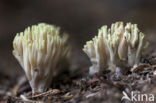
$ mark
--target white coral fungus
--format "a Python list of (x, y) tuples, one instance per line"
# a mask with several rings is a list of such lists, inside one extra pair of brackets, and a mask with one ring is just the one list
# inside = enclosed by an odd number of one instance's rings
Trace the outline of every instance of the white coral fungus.
[(67, 43), (68, 37), (66, 34), (61, 38), (59, 34), (60, 34), (60, 28), (55, 26), (42, 23), (41, 23), (37, 25), (34, 25), (31, 27), (26, 28), (24, 32), (18, 33), (17, 34), (15, 38), (14, 37), (13, 45), (14, 51), (13, 49), (13, 54), (23, 68), (28, 79), (33, 93), (39, 92), (43, 92), (44, 91), (48, 88), (51, 83), (53, 77), (61, 68), (60, 68), (64, 62), (68, 61), (70, 53), (70, 47)]
[(145, 41), (145, 35), (141, 32), (139, 30), (137, 26), (137, 24), (134, 24), (128, 23), (124, 26), (123, 22), (117, 22), (113, 24), (112, 23), (111, 28), (108, 29), (107, 26), (102, 26), (100, 30), (99, 28), (98, 35), (93, 38), (93, 40), (86, 42), (86, 46), (85, 44), (83, 50), (88, 56), (92, 64), (89, 71), (91, 75), (101, 71), (102, 70), (107, 69), (107, 68), (113, 71), (115, 71), (115, 68), (118, 67), (132, 66), (139, 63), (141, 55), (142, 55), (142, 51), (148, 46), (148, 42)]

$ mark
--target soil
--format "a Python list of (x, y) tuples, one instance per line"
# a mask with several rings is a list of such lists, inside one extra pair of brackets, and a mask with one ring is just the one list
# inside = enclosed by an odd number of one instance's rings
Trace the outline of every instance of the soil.
[[(26, 102), (31, 103), (37, 102), (38, 103), (64, 103), (62, 102), (69, 103), (122, 103), (131, 103), (131, 102), (125, 99), (121, 101), (121, 99), (123, 95), (123, 91), (128, 94), (127, 95), (131, 96), (131, 91), (138, 91), (139, 93), (148, 94), (156, 94), (156, 87), (155, 89), (156, 81), (155, 83), (156, 77), (156, 56), (146, 56), (141, 59), (141, 63), (137, 66), (133, 68), (124, 68), (127, 69), (124, 73), (119, 70), (117, 72), (113, 73), (109, 71), (104, 71), (104, 72), (100, 74), (96, 74), (95, 76), (89, 76), (88, 73), (88, 67), (80, 68), (73, 72), (75, 73), (64, 73), (60, 78), (56, 79), (55, 80), (51, 86), (51, 88), (45, 92), (40, 94), (36, 94), (32, 95), (30, 86), (25, 78), (26, 77), (20, 77), (17, 83), (13, 87), (8, 90), (6, 89), (9, 87), (1, 87), (0, 90), (0, 94), (1, 94), (0, 98), (2, 103), (22, 103)], [(6, 75), (6, 79), (5, 82), (7, 82), (8, 77)], [(5, 75), (0, 75), (3, 76)]]

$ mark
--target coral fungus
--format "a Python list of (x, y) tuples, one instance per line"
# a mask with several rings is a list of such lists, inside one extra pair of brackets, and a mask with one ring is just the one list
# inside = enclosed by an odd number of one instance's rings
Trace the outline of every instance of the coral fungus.
[(141, 32), (139, 30), (137, 26), (137, 24), (134, 24), (128, 23), (124, 26), (123, 22), (117, 22), (113, 24), (112, 23), (111, 28), (108, 29), (107, 26), (102, 26), (100, 30), (99, 28), (98, 35), (93, 38), (93, 40), (86, 42), (86, 46), (85, 44), (83, 50), (88, 56), (92, 64), (89, 71), (91, 75), (95, 73), (108, 68), (109, 69), (112, 71), (115, 71), (115, 68), (118, 67), (132, 66), (139, 63), (141, 55), (142, 55), (142, 51), (148, 46), (148, 42), (145, 41), (145, 35)]
[(60, 28), (55, 26), (43, 23), (41, 23), (37, 25), (34, 25), (31, 27), (26, 28), (24, 32), (18, 33), (17, 34), (15, 38), (14, 37), (13, 45), (14, 51), (13, 49), (13, 54), (23, 68), (28, 79), (33, 93), (39, 92), (43, 92), (44, 91), (48, 88), (51, 83), (53, 76), (57, 74), (63, 68), (60, 68), (64, 62), (68, 61), (70, 54), (70, 46), (67, 44), (68, 36), (64, 33), (63, 37), (60, 37)]

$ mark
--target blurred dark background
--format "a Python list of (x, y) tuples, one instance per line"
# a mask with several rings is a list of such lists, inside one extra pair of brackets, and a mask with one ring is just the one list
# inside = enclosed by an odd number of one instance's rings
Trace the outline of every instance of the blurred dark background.
[(70, 34), (70, 43), (72, 44), (73, 48), (72, 68), (76, 68), (88, 65), (89, 64), (89, 60), (82, 50), (85, 41), (89, 40), (97, 34), (99, 28), (103, 25), (110, 25), (116, 21), (120, 21), (136, 23), (138, 24), (141, 31), (146, 34), (151, 44), (149, 51), (155, 50), (156, 43), (155, 39), (156, 39), (156, 0), (0, 0), (0, 76), (0, 83), (4, 84), (3, 83), (3, 77), (9, 78), (8, 85), (15, 81), (16, 76), (23, 73), (23, 72), (20, 66), (12, 55), (12, 42), (15, 35), (19, 32), (24, 31), (25, 28), (34, 24), (39, 24), (37, 23), (43, 22), (56, 25), (61, 27), (63, 32), (64, 30)]

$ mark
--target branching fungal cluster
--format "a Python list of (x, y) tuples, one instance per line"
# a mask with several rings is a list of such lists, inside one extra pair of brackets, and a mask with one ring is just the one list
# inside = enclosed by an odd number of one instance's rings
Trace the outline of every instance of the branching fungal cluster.
[(61, 61), (68, 61), (70, 54), (70, 47), (67, 43), (68, 37), (65, 33), (61, 39), (60, 34), (60, 28), (55, 26), (42, 23), (41, 24), (35, 25), (31, 26), (33, 27), (28, 27), (24, 32), (18, 33), (17, 34), (15, 38), (14, 37), (13, 45), (14, 51), (13, 49), (13, 54), (23, 68), (29, 81), (30, 85), (34, 94), (36, 92), (41, 92), (45, 91), (50, 84), (54, 75), (56, 75), (60, 70), (64, 62)]
[(141, 55), (142, 55), (142, 51), (148, 46), (148, 42), (145, 41), (145, 35), (141, 32), (139, 30), (137, 26), (137, 24), (134, 24), (128, 23), (124, 26), (123, 22), (117, 22), (111, 25), (111, 28), (108, 29), (107, 26), (104, 26), (100, 28), (98, 32), (98, 36), (94, 36), (93, 40), (87, 42), (84, 46), (83, 50), (88, 56), (89, 57), (92, 64), (89, 71), (91, 75), (97, 73), (95, 72), (100, 72), (100, 71), (108, 68), (109, 69), (112, 71), (115, 71), (115, 68), (118, 67), (132, 66), (139, 63)]
[[(33, 93), (45, 91), (50, 85), (54, 76), (63, 71), (64, 67), (68, 65), (68, 62), (70, 57), (71, 51), (70, 47), (67, 42), (69, 37), (64, 32), (62, 38), (60, 35), (60, 28), (55, 26), (43, 23), (30, 27), (26, 28), (24, 32), (18, 33), (15, 37), (13, 43), (13, 54), (23, 68), (28, 79)], [(96, 36), (90, 41), (86, 42), (86, 45), (84, 45), (83, 51), (87, 54), (91, 61), (92, 65), (89, 70), (89, 74), (92, 75), (101, 71), (108, 69), (114, 72), (116, 67), (121, 67), (121, 68), (125, 67), (134, 66), (134, 64), (138, 64), (140, 60), (143, 50), (148, 46), (148, 42), (145, 39), (145, 35), (138, 30), (137, 24), (128, 23), (124, 26), (123, 22), (117, 22), (113, 24), (112, 23), (111, 28), (108, 29), (107, 26), (102, 26), (98, 32), (98, 36)]]

